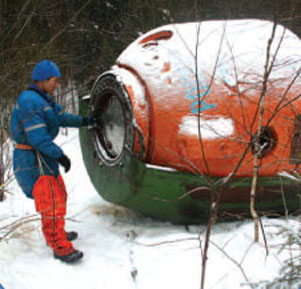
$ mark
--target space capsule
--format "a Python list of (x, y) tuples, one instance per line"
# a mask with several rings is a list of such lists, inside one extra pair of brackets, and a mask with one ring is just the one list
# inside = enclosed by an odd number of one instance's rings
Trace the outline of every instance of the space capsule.
[(207, 221), (210, 204), (210, 194), (222, 184), (220, 212), (224, 215), (248, 214), (250, 187), (254, 169), (254, 159), (256, 155), (258, 169), (257, 204), (258, 211), (274, 213), (298, 209), (299, 164), (301, 160), (301, 102), (300, 95), (301, 43), (299, 38), (283, 26), (267, 21), (249, 20), (209, 21), (166, 25), (143, 34), (123, 51), (109, 71), (103, 73), (96, 80), (89, 97), (81, 102), (81, 112), (85, 114), (97, 114), (101, 120), (98, 127), (89, 131), (81, 130), (80, 135), (82, 151), (87, 170), (96, 189), (105, 199), (158, 219), (185, 224)]

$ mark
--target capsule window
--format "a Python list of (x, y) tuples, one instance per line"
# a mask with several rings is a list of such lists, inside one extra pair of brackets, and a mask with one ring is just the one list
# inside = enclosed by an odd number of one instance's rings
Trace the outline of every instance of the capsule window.
[(277, 135), (273, 127), (269, 127), (263, 126), (258, 137), (258, 148), (256, 149), (255, 143), (257, 138), (254, 134), (251, 139), (251, 143), (252, 153), (254, 154), (256, 153), (259, 158), (265, 157), (264, 156), (275, 148), (277, 141)]
[(147, 47), (153, 45), (157, 45), (158, 43), (158, 41), (167, 40), (168, 40), (172, 37), (173, 33), (172, 31), (162, 31), (155, 33), (148, 36), (142, 39), (139, 43), (144, 45), (143, 46), (143, 47)]

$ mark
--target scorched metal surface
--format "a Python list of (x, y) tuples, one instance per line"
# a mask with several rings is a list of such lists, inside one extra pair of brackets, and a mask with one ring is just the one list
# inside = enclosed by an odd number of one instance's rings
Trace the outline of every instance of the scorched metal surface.
[[(271, 213), (285, 211), (284, 202), (290, 211), (300, 208), (298, 199), (300, 150), (298, 138), (301, 128), (298, 121), (301, 107), (300, 90), (301, 45), (298, 37), (279, 24), (275, 30), (272, 22), (254, 20), (233, 20), (167, 25), (153, 30), (141, 36), (122, 52), (111, 70), (100, 75), (92, 89), (90, 98), (81, 102), (81, 112), (87, 115), (95, 113), (101, 117), (101, 126), (91, 131), (80, 130), (81, 146), (86, 167), (95, 188), (108, 201), (122, 205), (153, 217), (177, 223), (198, 223), (207, 220), (210, 204), (210, 192), (219, 188), (226, 178), (233, 175), (231, 182), (222, 187), (220, 210), (223, 215), (247, 214), (249, 206), (249, 197), (255, 149), (254, 143), (260, 115), (259, 104), (263, 98), (262, 128), (259, 138), (259, 152), (260, 164), (257, 191), (257, 210)], [(264, 85), (266, 72), (269, 71), (265, 90)]]

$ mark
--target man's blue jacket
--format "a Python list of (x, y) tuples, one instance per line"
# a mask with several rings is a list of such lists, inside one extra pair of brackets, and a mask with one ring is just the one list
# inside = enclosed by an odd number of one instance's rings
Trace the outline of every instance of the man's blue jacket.
[(59, 127), (80, 127), (83, 123), (83, 117), (78, 115), (70, 114), (63, 111), (61, 106), (54, 101), (51, 96), (40, 90), (35, 84), (31, 84), (29, 88), (20, 95), (13, 110), (11, 121), (11, 133), (14, 141), (19, 144), (23, 144), (32, 146), (33, 150), (27, 150), (15, 148), (13, 156), (13, 165), (16, 178), (23, 191), (28, 197), (32, 198), (32, 190), (35, 183), (41, 174), (39, 163), (37, 157), (37, 152), (41, 156), (44, 174), (57, 177), (59, 173), (58, 160), (63, 154), (62, 150), (58, 145), (53, 142), (59, 131)]

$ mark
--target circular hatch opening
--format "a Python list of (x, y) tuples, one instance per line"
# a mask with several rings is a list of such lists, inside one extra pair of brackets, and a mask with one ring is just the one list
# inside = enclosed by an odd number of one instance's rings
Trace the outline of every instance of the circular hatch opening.
[(108, 165), (114, 165), (119, 162), (126, 147), (127, 148), (132, 149), (133, 139), (132, 116), (126, 93), (122, 86), (113, 75), (107, 75), (98, 81), (95, 86), (92, 93), (92, 98), (93, 114), (98, 116), (99, 121), (98, 126), (94, 131), (94, 145), (98, 156), (101, 161), (102, 162)]

